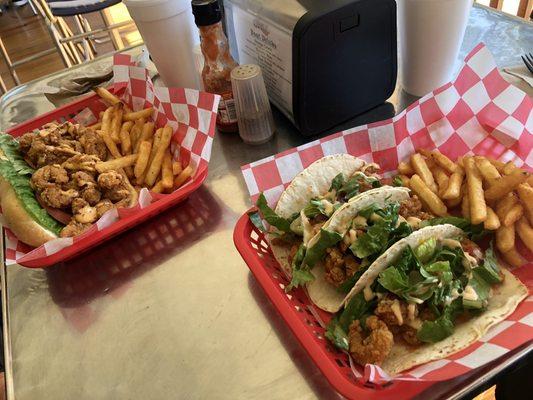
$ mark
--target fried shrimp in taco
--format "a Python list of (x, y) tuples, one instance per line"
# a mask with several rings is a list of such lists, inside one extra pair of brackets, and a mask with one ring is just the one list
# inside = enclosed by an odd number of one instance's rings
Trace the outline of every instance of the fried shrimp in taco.
[(380, 365), (389, 374), (394, 375), (420, 364), (446, 357), (467, 347), (486, 333), (489, 328), (506, 318), (528, 294), (527, 288), (512, 274), (499, 266), (491, 247), (484, 252), (478, 245), (467, 238), (463, 230), (450, 224), (424, 227), (394, 244), (375, 261), (362, 275), (344, 301), (344, 308), (332, 318), (327, 327), (326, 337), (337, 347), (350, 353), (355, 362), (363, 366), (368, 363)]

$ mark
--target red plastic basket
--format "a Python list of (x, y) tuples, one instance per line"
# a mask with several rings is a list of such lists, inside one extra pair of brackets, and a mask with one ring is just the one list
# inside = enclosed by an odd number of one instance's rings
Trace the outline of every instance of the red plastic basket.
[[(39, 258), (35, 260), (21, 263), (24, 267), (35, 268), (44, 268), (60, 262), (69, 260), (78, 255), (108, 240), (114, 236), (158, 214), (184, 200), (201, 186), (208, 173), (206, 168), (204, 171), (194, 176), (189, 184), (178, 189), (167, 195), (160, 195), (153, 203), (133, 214), (122, 218), (106, 228), (99, 230), (97, 234), (89, 235), (69, 246), (51, 255)], [(80, 112), (89, 107), (94, 113), (105, 109), (105, 105), (96, 94), (91, 94), (76, 101), (8, 129), (7, 133), (15, 137), (20, 136), (25, 133), (40, 128), (47, 123), (55, 121), (60, 122), (71, 120)]]
[(299, 289), (287, 294), (284, 289), (288, 282), (272, 254), (268, 243), (263, 232), (259, 231), (249, 220), (248, 212), (240, 217), (235, 227), (233, 237), (235, 246), (269, 298), (293, 333), (317, 366), (335, 389), (344, 396), (350, 399), (403, 399), (411, 398), (429, 388), (435, 382), (394, 381), (384, 387), (363, 384), (355, 377), (350, 365), (348, 356), (331, 346), (324, 336), (324, 330), (317, 317), (327, 324), (332, 315), (314, 307), (303, 290)]

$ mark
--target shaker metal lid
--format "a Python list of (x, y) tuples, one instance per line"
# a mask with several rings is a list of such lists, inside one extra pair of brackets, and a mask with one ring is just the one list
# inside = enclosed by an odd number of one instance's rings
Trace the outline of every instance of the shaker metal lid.
[(244, 80), (253, 78), (260, 74), (261, 70), (259, 66), (254, 64), (245, 64), (239, 66), (235, 68), (231, 71), (231, 79), (238, 80)]
[(212, 25), (221, 21), (222, 17), (222, 11), (218, 0), (192, 0), (191, 4), (193, 13), (195, 20), (196, 26), (205, 26)]

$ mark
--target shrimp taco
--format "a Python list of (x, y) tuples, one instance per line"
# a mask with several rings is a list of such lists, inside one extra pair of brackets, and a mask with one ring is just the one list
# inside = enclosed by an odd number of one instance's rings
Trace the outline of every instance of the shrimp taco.
[[(305, 282), (310, 300), (324, 311), (335, 312), (340, 309), (345, 297), (366, 268), (384, 251), (395, 242), (409, 235), (412, 231), (412, 227), (399, 213), (403, 209), (402, 204), (410, 199), (408, 188), (384, 186), (380, 188), (370, 190), (340, 207), (309, 241), (301, 243), (295, 256), (291, 258), (292, 280), (291, 285), (298, 286)], [(294, 277), (303, 277), (308, 279), (294, 279)]]
[(328, 324), (326, 336), (335, 346), (350, 353), (355, 362), (363, 366), (368, 363), (380, 365), (389, 374), (394, 375), (420, 364), (446, 357), (467, 347), (486, 333), (489, 328), (506, 318), (528, 294), (527, 288), (512, 274), (499, 266), (491, 247), (484, 251), (468, 238), (463, 230), (450, 224), (423, 227), (394, 244), (375, 261), (362, 275), (344, 301), (344, 309), (335, 315)]
[[(324, 157), (316, 161), (295, 177), (280, 197), (274, 210), (270, 208), (264, 195), (260, 195), (256, 204), (259, 211), (270, 227), (269, 236), (274, 254), (289, 278), (292, 274), (291, 265), (288, 261), (291, 247), (295, 243), (297, 249), (300, 243), (307, 243), (320, 229), (325, 224), (335, 211), (348, 202), (354, 200), (366, 192), (381, 186), (378, 174), (379, 167), (347, 154), (338, 154)], [(251, 213), (250, 217), (253, 223), (263, 229), (258, 213)]]

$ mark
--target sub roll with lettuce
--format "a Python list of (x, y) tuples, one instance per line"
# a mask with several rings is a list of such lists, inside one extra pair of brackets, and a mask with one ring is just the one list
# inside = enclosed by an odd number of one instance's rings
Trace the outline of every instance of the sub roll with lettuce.
[(490, 327), (505, 319), (527, 295), (528, 290), (514, 275), (499, 266), (491, 247), (486, 251), (481, 250), (476, 244), (467, 238), (464, 231), (450, 224), (423, 227), (394, 244), (385, 252), (364, 272), (345, 299), (343, 310), (336, 314), (328, 324), (326, 336), (335, 346), (350, 353), (355, 362), (363, 366), (368, 363), (380, 365), (389, 374), (394, 375), (420, 364), (446, 357), (467, 347), (484, 335)]
[(50, 216), (46, 210), (37, 201), (30, 183), (31, 177), (34, 171), (24, 160), (19, 153), (18, 144), (10, 135), (0, 134), (0, 201), (3, 217), (11, 230), (19, 240), (32, 246), (37, 247), (57, 237), (64, 226)]

